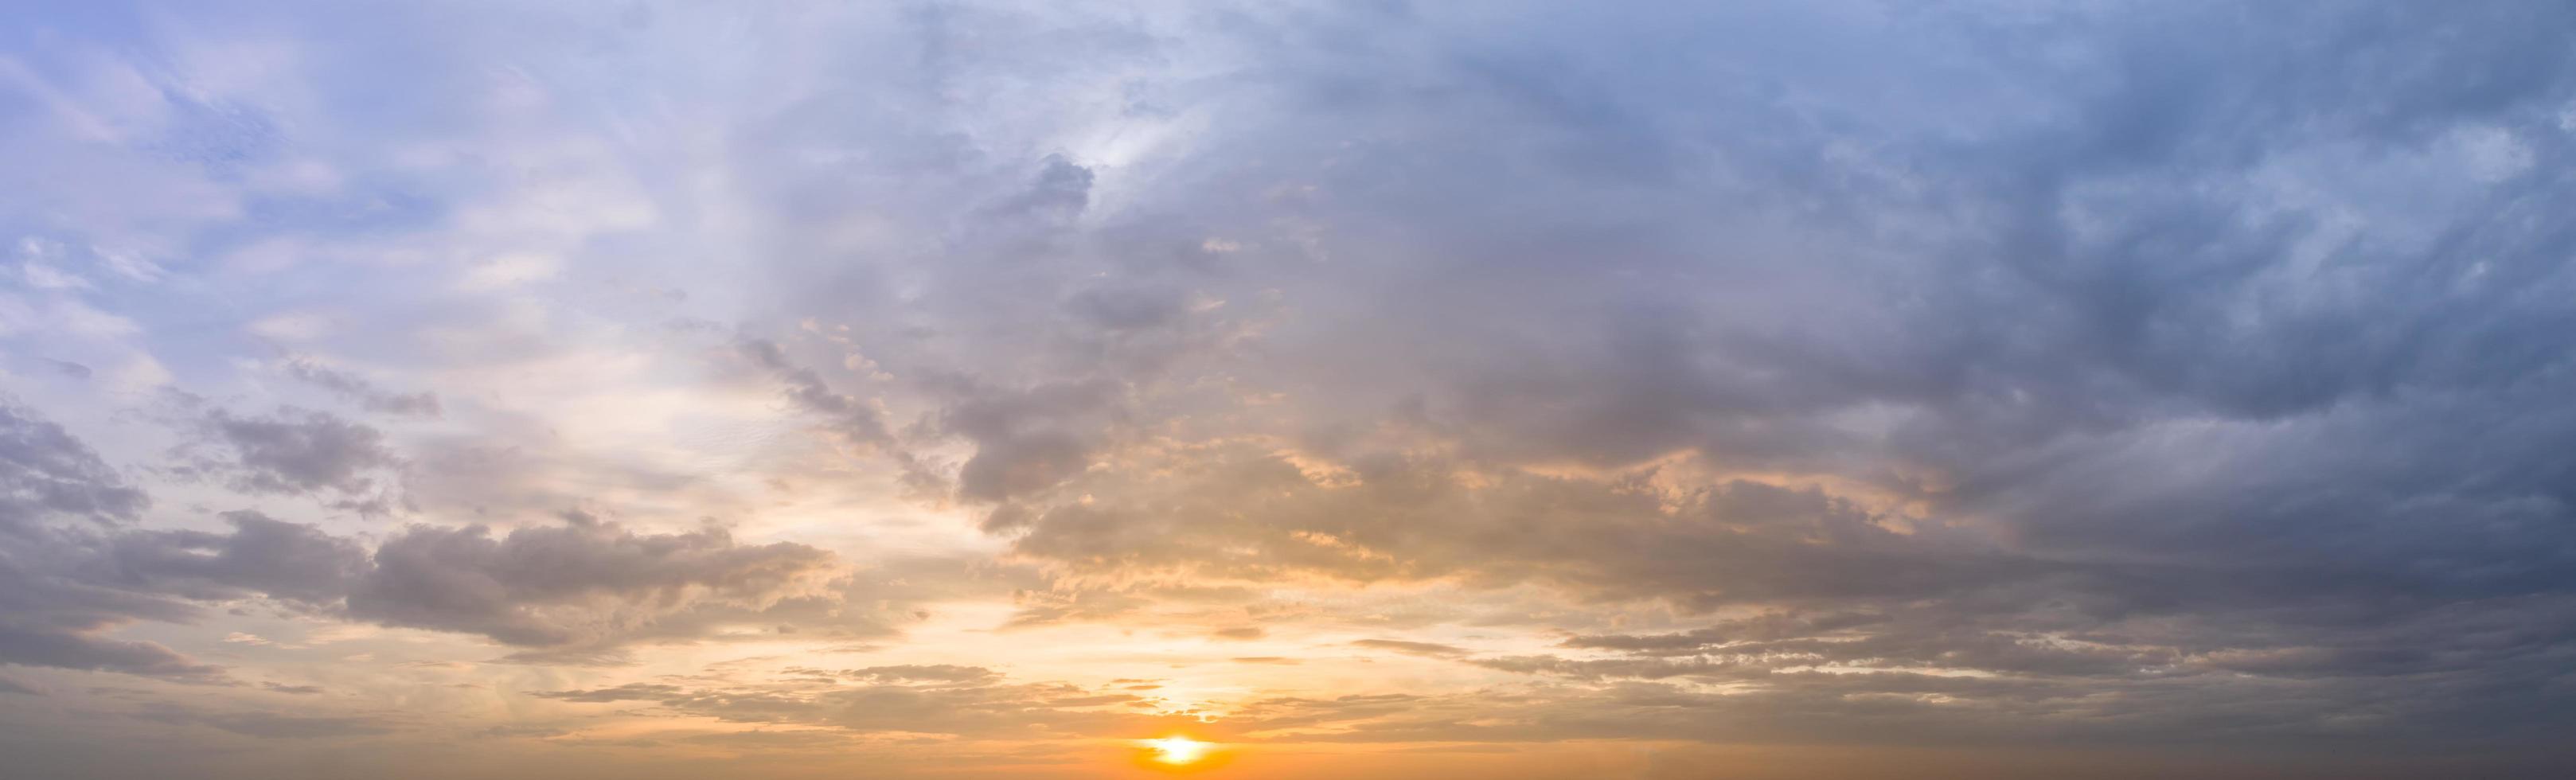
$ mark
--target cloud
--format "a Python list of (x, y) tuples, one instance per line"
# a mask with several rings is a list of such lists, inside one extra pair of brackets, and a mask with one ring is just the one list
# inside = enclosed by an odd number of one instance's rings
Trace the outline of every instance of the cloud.
[(329, 612), (368, 564), (365, 551), (350, 540), (328, 536), (312, 526), (284, 523), (245, 511), (225, 514), (233, 529), (229, 534), (176, 530), (120, 530), (102, 534), (82, 528), (32, 528), (22, 534), (0, 536), (0, 581), (8, 584), (8, 593), (0, 596), (0, 662), (127, 673), (197, 683), (227, 682), (223, 669), (199, 662), (155, 642), (113, 639), (102, 634), (136, 621), (190, 622), (201, 616), (200, 602), (267, 598), (312, 613)]
[(689, 628), (710, 620), (746, 620), (798, 598), (825, 596), (822, 586), (836, 568), (832, 554), (801, 544), (739, 545), (723, 529), (711, 528), (684, 534), (642, 534), (574, 512), (558, 525), (520, 528), (496, 539), (486, 527), (446, 528), (413, 525), (375, 550), (375, 567), (349, 592), (348, 611), (354, 617), (387, 624), (482, 634), (507, 645), (546, 650), (599, 650), (642, 637), (691, 635)]
[(398, 393), (383, 390), (359, 375), (327, 366), (310, 358), (298, 356), (286, 359), (282, 365), (288, 376), (321, 387), (358, 404), (369, 411), (396, 415), (435, 418), (441, 415), (442, 410), (437, 395), (428, 392)]
[(882, 419), (883, 412), (867, 401), (835, 392), (814, 370), (795, 365), (775, 342), (759, 339), (746, 339), (738, 344), (739, 353), (775, 375), (786, 385), (785, 396), (802, 411), (822, 416), (828, 420), (827, 426), (854, 446), (884, 446), (894, 443), (894, 436)]
[(200, 725), (240, 735), (266, 739), (327, 739), (379, 735), (393, 731), (390, 725), (372, 719), (343, 716), (294, 716), (255, 711), (212, 713), (208, 712), (177, 711), (143, 715), (145, 719), (171, 723)]
[(879, 401), (839, 393), (814, 370), (798, 364), (777, 343), (763, 339), (742, 339), (735, 344), (735, 351), (774, 376), (785, 385), (783, 395), (801, 412), (823, 418), (822, 427), (845, 446), (892, 459), (902, 472), (898, 480), (916, 494), (933, 497), (946, 492), (948, 480), (910, 451), (887, 423), (885, 410)]
[[(17, 502), (0, 538), (0, 580), (11, 584), (0, 598), (0, 662), (122, 672), (194, 682), (222, 682), (224, 672), (154, 643), (106, 638), (104, 632), (138, 620), (188, 622), (201, 615), (200, 603), (264, 598), (307, 614), (478, 634), (526, 649), (532, 662), (611, 658), (629, 641), (691, 641), (729, 624), (806, 623), (827, 637), (874, 636), (891, 631), (872, 611), (842, 606), (868, 584), (848, 577), (829, 552), (798, 544), (739, 545), (721, 528), (682, 534), (642, 534), (574, 512), (556, 526), (519, 529), (497, 539), (483, 526), (454, 529), (414, 525), (370, 551), (353, 539), (246, 510), (222, 513), (230, 532), (147, 529), (100, 531), (46, 524), (49, 515), (78, 518), (140, 510), (145, 497), (121, 485), (78, 440), (22, 410), (0, 406), (0, 418), (12, 422), (0, 450), (18, 454), (4, 464)], [(240, 642), (275, 644), (237, 631)], [(873, 599), (893, 610), (885, 592)]]
[(883, 681), (904, 681), (958, 683), (984, 682), (999, 676), (995, 671), (979, 667), (939, 664), (935, 665), (900, 665), (871, 667), (845, 671), (846, 676)]
[(907, 669), (939, 669), (935, 674), (904, 673), (859, 675), (874, 682), (818, 690), (748, 687), (694, 687), (638, 683), (603, 689), (539, 692), (536, 697), (584, 703), (650, 701), (673, 711), (734, 722), (818, 726), (859, 733), (945, 734), (978, 739), (1091, 737), (1122, 737), (1202, 724), (1185, 713), (1145, 712), (1144, 699), (1128, 694), (1103, 694), (1060, 683), (1015, 683), (982, 669), (959, 675), (967, 667), (903, 667)]
[(1309, 573), (1362, 582), (1457, 577), (1497, 585), (1536, 580), (1614, 598), (1662, 597), (1696, 609), (1735, 601), (1943, 593), (2035, 580), (2063, 571), (2063, 566), (1988, 546), (1892, 530), (1895, 525), (1935, 528), (1928, 519), (1875, 515), (1853, 502), (1823, 492), (1740, 480), (1673, 490), (1658, 486), (1649, 470), (1610, 480), (1550, 476), (1526, 471), (1479, 469), (1438, 459), (1378, 458), (1346, 471), (1311, 474), (1280, 454), (1238, 444), (1176, 449), (1070, 484), (1063, 493), (1081, 498), (1044, 510), (1014, 542), (1014, 552), (1087, 570), (1180, 573), (1259, 580)]
[(1053, 382), (1018, 391), (987, 388), (970, 388), (942, 414), (941, 429), (975, 443), (975, 454), (962, 465), (958, 478), (959, 497), (968, 501), (991, 502), (1053, 486), (1088, 467), (1099, 436), (1116, 420), (1117, 386), (1103, 381)]
[(1619, 679), (1655, 680), (1691, 675), (1722, 677), (1719, 673), (1728, 670), (1725, 663), (1695, 659), (1681, 660), (1657, 659), (1569, 659), (1547, 655), (1472, 659), (1468, 663), (1496, 670), (1526, 674), (1546, 674), (1586, 680)]
[(1467, 650), (1452, 645), (1399, 640), (1377, 639), (1365, 639), (1351, 642), (1354, 647), (1383, 650), (1405, 654), (1438, 657), (1451, 657), (1469, 654)]
[[(53, 423), (15, 405), (0, 405), (0, 498), (0, 663), (116, 671), (194, 682), (214, 682), (223, 678), (219, 668), (197, 663), (157, 643), (109, 639), (98, 634), (137, 619), (179, 620), (191, 614), (188, 607), (148, 593), (130, 593), (96, 581), (113, 567), (102, 567), (95, 535), (85, 526), (130, 520), (149, 503), (143, 492), (125, 485), (89, 447)], [(83, 527), (60, 530), (47, 521), (57, 516), (84, 520)]]
[[(197, 662), (156, 643), (102, 638), (93, 634), (122, 621), (125, 616), (109, 614), (91, 616), (58, 607), (41, 616), (45, 622), (33, 624), (16, 620), (0, 622), (0, 662), (70, 669), (108, 671), (203, 684), (221, 683), (226, 679), (222, 668)], [(30, 585), (12, 572), (0, 572), (0, 579), (7, 579), (14, 588)], [(22, 602), (4, 605), (22, 619), (29, 611)]]
[(241, 417), (219, 408), (206, 411), (197, 423), (205, 441), (220, 450), (220, 454), (192, 458), (189, 469), (222, 477), (234, 490), (257, 494), (312, 494), (326, 491), (345, 497), (369, 496), (367, 503), (382, 504), (381, 490), (390, 487), (379, 474), (402, 464), (378, 429), (324, 412), (286, 407), (267, 417)]
[(131, 583), (133, 587), (203, 600), (219, 600), (253, 592), (276, 598), (322, 605), (339, 600), (370, 568), (367, 551), (352, 540), (330, 536), (314, 526), (281, 522), (249, 510), (222, 513), (234, 530), (228, 534), (182, 531), (157, 531), (120, 534), (107, 540), (107, 562), (116, 578)]
[[(1224, 118), (1145, 168), (1092, 165), (1079, 220), (988, 264), (962, 241), (939, 269), (900, 269), (899, 319), (814, 307), (783, 314), (850, 322), (862, 348), (899, 377), (939, 365), (980, 379), (913, 397), (977, 450), (960, 473), (960, 498), (996, 504), (985, 525), (1023, 558), (1094, 580), (1546, 585), (1581, 603), (1666, 603), (1705, 627), (1636, 635), (1577, 634), (1567, 656), (1520, 665), (1587, 680), (1747, 672), (1825, 665), (2039, 676), (2183, 708), (2219, 708), (2269, 684), (2191, 672), (2215, 664), (2337, 682), (2314, 695), (2357, 707), (2380, 674), (2488, 675), (2512, 688), (2565, 650), (2566, 475), (2549, 453), (2576, 432), (2545, 398), (2566, 392), (2563, 306), (2515, 287), (2562, 288), (2557, 235), (2516, 216), (2565, 199), (2512, 161), (2566, 148), (2564, 78), (2500, 76), (2545, 48), (2513, 21), (2533, 8), (2437, 19), (2271, 8), (2216, 38), (2184, 37), (2186, 11), (2142, 5), (2057, 15), (2049, 33), (1970, 13), (1652, 9), (1613, 22), (1506, 13), (1472, 41), (1442, 38), (1446, 12), (1245, 20), (1273, 37), (1239, 42), (1264, 74), (1210, 94), (1162, 92)], [(1110, 336), (1186, 319), (1193, 297), (1229, 302), (1211, 315), (1257, 335), (1147, 367), (1093, 361)], [(2373, 34), (2385, 24), (2429, 25), (2500, 46), (2472, 52)], [(2543, 624), (2476, 642), (2441, 639), (2439, 626), (2499, 625), (2511, 614)], [(1637, 47), (1632, 34), (1654, 28), (1734, 31)], [(991, 199), (1011, 204), (1022, 182), (997, 163)], [(1651, 51), (1723, 52), (1678, 72)], [(1234, 252), (1156, 254), (1215, 234)], [(2352, 37), (2281, 44), (2292, 29), (2344, 29)], [(1301, 34), (1346, 45), (1328, 58), (1296, 47)], [(1776, 73), (1776, 87), (1727, 87), (1740, 72)], [(2392, 720), (2439, 717), (2438, 693)], [(783, 259), (776, 274), (810, 280), (827, 272)], [(1133, 603), (1084, 613), (1105, 620), (1151, 610)], [(1851, 62), (1918, 64), (1838, 77)], [(1051, 406), (1003, 388), (1053, 388)]]
[(1727, 621), (1717, 625), (1687, 632), (1652, 635), (1579, 635), (1561, 641), (1561, 647), (1621, 651), (1650, 655), (1696, 653), (1734, 645), (1815, 636), (1829, 636), (1850, 628), (1875, 625), (1888, 621), (1885, 615), (1862, 613), (1834, 613), (1818, 615), (1767, 613), (1759, 616)]
[(675, 685), (632, 683), (617, 687), (583, 691), (558, 691), (536, 692), (529, 694), (536, 697), (576, 702), (599, 703), (622, 701), (650, 701), (675, 696), (684, 690)]
[[(841, 562), (871, 548), (999, 551), (1011, 574), (948, 573), (903, 586), (988, 603), (1017, 639), (1076, 635), (1084, 622), (1345, 630), (1372, 663), (1441, 664), (1483, 689), (1283, 692), (1226, 714), (1258, 738), (1361, 742), (1632, 739), (2314, 746), (2384, 754), (2535, 744), (2571, 715), (2564, 670), (2576, 645), (2576, 444), (2566, 162), (2576, 152), (2563, 6), (2502, 1), (2470, 8), (2132, 3), (2074, 6), (1334, 4), (1155, 11), (956, 5), (763, 12), (657, 6), (632, 17), (537, 10), (399, 18), (388, 36), (347, 36), (353, 18), (289, 7), (63, 29), (5, 54), (10, 90), (37, 109), (0, 136), (0, 159), (31, 184), (0, 199), (26, 260), (0, 292), (0, 344), (233, 399), (277, 369), (376, 413), (431, 417), (436, 396), (388, 391), (356, 372), (177, 338), (225, 321), (306, 340), (475, 403), (426, 442), (314, 410), (191, 412), (193, 483), (151, 493), (193, 508), (232, 493), (321, 496), (382, 515), (416, 452), (430, 511), (385, 539), (243, 514), (216, 532), (147, 527), (145, 490), (32, 411), (0, 410), (0, 659), (213, 680), (204, 664), (113, 632), (140, 621), (190, 621), (215, 600), (487, 637), (532, 660), (624, 660), (635, 648), (744, 631), (884, 635), (903, 611)], [(1162, 725), (1091, 694), (891, 665), (826, 691), (675, 680), (577, 693), (741, 722), (1017, 738)], [(759, 438), (699, 385), (710, 350), (752, 370), (844, 451), (821, 455)], [(652, 532), (589, 519), (505, 525), (594, 492), (649, 494), (633, 517), (746, 516), (764, 545), (719, 530)], [(61, 420), (118, 420), (105, 393), (38, 396)], [(981, 514), (961, 524), (873, 492), (883, 481)], [(1403, 635), (1429, 623), (1473, 623), (1492, 653)], [(860, 496), (838, 503), (767, 485), (781, 471)], [(103, 423), (120, 454), (165, 444)]]
[(12, 404), (0, 404), (0, 531), (20, 533), (44, 514), (56, 513), (86, 518), (96, 522), (131, 521), (149, 504), (144, 492), (127, 484), (90, 449), (58, 425), (38, 417), (30, 410)]

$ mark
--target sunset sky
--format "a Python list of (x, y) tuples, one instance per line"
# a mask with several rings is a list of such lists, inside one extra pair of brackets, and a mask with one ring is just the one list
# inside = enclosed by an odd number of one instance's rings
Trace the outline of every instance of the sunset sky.
[(2266, 778), (2576, 777), (2576, 200), (2576, 6), (2561, 2), (882, 2), (115, 2), (16, 0), (0, 8), (0, 778), (500, 778)]

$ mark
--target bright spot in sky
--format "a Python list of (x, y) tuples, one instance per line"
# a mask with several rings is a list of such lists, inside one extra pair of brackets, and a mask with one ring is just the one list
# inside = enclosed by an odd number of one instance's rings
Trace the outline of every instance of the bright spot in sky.
[(1155, 751), (1154, 761), (1177, 765), (1193, 763), (1203, 757), (1212, 746), (1208, 743), (1197, 741), (1180, 735), (1160, 739), (1140, 740), (1141, 744)]

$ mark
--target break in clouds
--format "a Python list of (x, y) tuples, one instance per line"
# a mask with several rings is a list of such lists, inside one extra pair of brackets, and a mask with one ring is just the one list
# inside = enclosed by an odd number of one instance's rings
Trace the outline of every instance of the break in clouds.
[(1130, 741), (1184, 733), (1231, 750), (1223, 772), (1262, 777), (2241, 776), (2545, 776), (2576, 761), (2560, 744), (2576, 711), (2576, 431), (2576, 12), (2553, 3), (1396, 3), (310, 4), (37, 3), (0, 32), (0, 750), (33, 774), (58, 777), (1093, 776), (1127, 771)]

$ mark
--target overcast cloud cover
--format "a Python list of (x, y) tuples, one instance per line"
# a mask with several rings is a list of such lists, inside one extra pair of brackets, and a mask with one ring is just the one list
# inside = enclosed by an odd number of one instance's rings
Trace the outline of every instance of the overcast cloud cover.
[(1129, 771), (1130, 740), (1181, 733), (1224, 743), (1241, 777), (2545, 777), (2576, 764), (2576, 115), (2576, 9), (2558, 2), (1289, 3), (36, 2), (0, 29), (0, 756), (26, 777), (1089, 777)]

